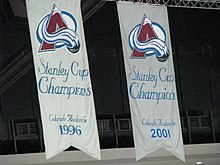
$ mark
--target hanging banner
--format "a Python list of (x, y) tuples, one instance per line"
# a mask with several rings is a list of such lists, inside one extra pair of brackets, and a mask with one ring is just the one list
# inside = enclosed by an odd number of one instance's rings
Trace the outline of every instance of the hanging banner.
[(84, 33), (80, 5), (80, 1), (66, 0), (26, 0), (28, 17), (31, 37), (37, 85), (43, 127), (43, 131), (47, 160), (71, 146), (78, 148), (94, 158), (100, 159), (100, 148), (97, 128), (93, 95), (90, 77)]
[(118, 2), (117, 5), (119, 16), (125, 66), (127, 81), (129, 100), (131, 112), (134, 138), (136, 153), (136, 159), (138, 160), (150, 153), (162, 147), (166, 148), (169, 151), (182, 160), (185, 161), (183, 144), (178, 105), (173, 64), (173, 60), (168, 22), (167, 9), (165, 6), (157, 6), (146, 4), (123, 2)]

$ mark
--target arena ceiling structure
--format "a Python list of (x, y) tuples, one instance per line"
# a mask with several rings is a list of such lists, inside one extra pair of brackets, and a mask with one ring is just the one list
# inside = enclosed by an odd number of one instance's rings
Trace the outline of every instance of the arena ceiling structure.
[(220, 0), (133, 0), (132, 2), (146, 3), (153, 4), (163, 5), (171, 7), (178, 7), (195, 8), (212, 9), (220, 9)]

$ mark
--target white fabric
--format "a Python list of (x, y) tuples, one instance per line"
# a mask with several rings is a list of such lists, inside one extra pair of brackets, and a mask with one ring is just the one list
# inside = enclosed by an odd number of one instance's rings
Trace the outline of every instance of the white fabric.
[(80, 1), (66, 0), (26, 0), (28, 16), (31, 38), (35, 69), (41, 114), (43, 127), (43, 131), (47, 160), (71, 146), (73, 146), (83, 151), (94, 158), (100, 159), (100, 150), (95, 111), (93, 95), (90, 77), (84, 33), (80, 5)]
[[(166, 149), (182, 160), (185, 161), (184, 151), (182, 137), (177, 97), (173, 64), (172, 50), (171, 45), (168, 22), (167, 9), (165, 6), (157, 6), (146, 4), (124, 2), (120, 1), (117, 4), (122, 40), (124, 58), (127, 81), (129, 100), (131, 112), (134, 138), (136, 153), (136, 159), (138, 160), (150, 153), (162, 147)], [(138, 38), (141, 33), (141, 28), (147, 24), (151, 26), (156, 34), (156, 38), (150, 38), (150, 34), (146, 33), (145, 38), (149, 38), (144, 41)], [(134, 57), (133, 51), (135, 49), (141, 50), (146, 54), (141, 57)]]

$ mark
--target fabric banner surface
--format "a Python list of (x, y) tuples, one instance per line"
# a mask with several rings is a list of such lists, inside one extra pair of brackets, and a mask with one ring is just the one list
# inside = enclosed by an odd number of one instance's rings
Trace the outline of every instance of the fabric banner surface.
[(33, 54), (37, 84), (44, 138), (46, 154), (47, 160), (71, 146), (78, 148), (94, 158), (100, 159), (100, 150), (95, 111), (87, 54), (84, 35), (80, 4), (80, 1), (66, 0), (26, 0), (29, 25), (30, 30)]
[(179, 113), (177, 97), (171, 45), (168, 21), (167, 10), (166, 6), (158, 6), (146, 4), (123, 2), (118, 2), (117, 4), (121, 33), (127, 82), (129, 99), (131, 113), (136, 154), (136, 159), (138, 160), (150, 153), (162, 147), (166, 148), (169, 151), (182, 160), (185, 161), (185, 159)]

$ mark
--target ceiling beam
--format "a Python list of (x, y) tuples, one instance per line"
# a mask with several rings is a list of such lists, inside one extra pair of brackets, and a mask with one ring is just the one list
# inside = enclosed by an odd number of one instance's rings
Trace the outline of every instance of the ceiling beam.
[[(171, 7), (195, 8), (210, 9), (220, 9), (220, 0), (122, 0), (124, 1), (133, 2), (142, 3), (146, 3), (154, 5), (163, 5)], [(111, 1), (118, 1), (116, 0), (108, 0)]]

